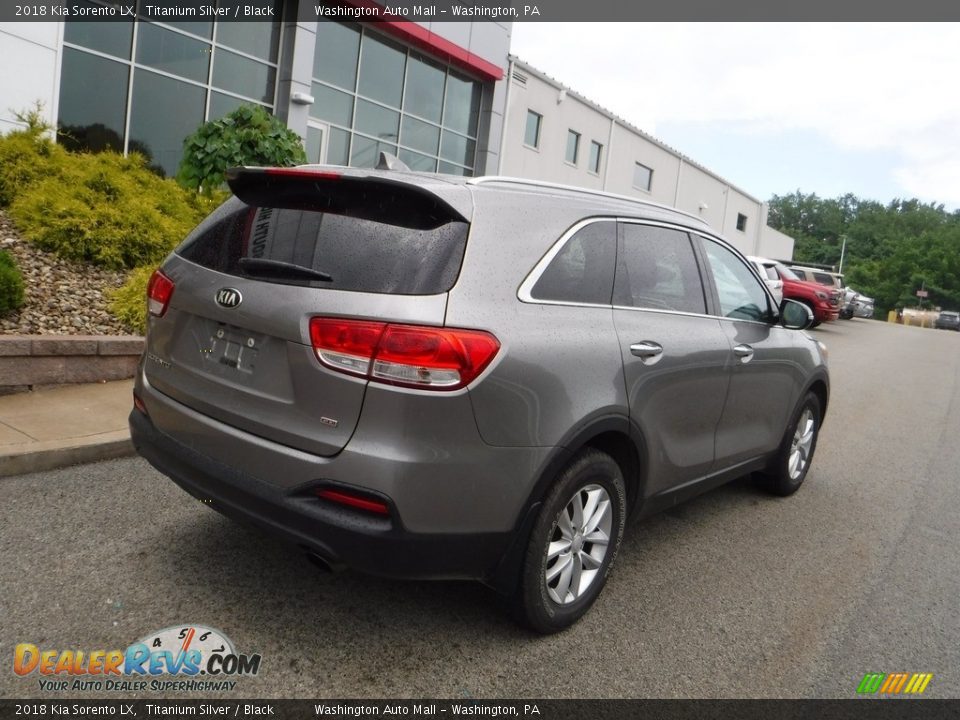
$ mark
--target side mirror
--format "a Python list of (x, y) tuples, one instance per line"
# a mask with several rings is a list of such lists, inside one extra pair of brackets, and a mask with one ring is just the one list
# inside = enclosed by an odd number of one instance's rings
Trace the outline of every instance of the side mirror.
[(805, 304), (789, 299), (784, 299), (780, 306), (780, 322), (786, 329), (804, 330), (810, 327), (814, 321), (814, 317), (810, 308)]

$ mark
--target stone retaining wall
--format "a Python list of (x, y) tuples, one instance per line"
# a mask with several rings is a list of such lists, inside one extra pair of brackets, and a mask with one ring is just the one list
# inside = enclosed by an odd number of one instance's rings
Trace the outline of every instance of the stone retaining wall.
[(0, 394), (21, 391), (32, 387), (117, 380), (134, 376), (137, 364), (144, 347), (144, 338), (137, 336), (86, 336), (49, 335), (45, 336), (0, 336)]

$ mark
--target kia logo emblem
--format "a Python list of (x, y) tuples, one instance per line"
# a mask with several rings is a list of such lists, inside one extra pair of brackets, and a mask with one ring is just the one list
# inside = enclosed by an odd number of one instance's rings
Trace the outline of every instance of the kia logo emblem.
[(217, 304), (226, 308), (236, 308), (242, 301), (242, 296), (239, 290), (232, 288), (223, 288), (218, 290), (215, 297)]

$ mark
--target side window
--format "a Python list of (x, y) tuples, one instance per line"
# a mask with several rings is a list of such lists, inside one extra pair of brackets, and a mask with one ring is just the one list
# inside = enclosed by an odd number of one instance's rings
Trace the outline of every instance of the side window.
[(614, 304), (621, 306), (686, 312), (703, 314), (706, 310), (703, 288), (689, 236), (684, 232), (666, 228), (623, 222), (621, 243), (617, 258), (617, 269), (614, 291)]
[(712, 241), (703, 240), (711, 272), (717, 291), (722, 315), (726, 317), (766, 322), (771, 315), (766, 292), (742, 260), (729, 250)]
[(543, 273), (531, 291), (531, 297), (538, 300), (605, 305), (609, 305), (611, 300), (616, 252), (616, 223), (612, 221), (598, 221), (585, 226), (571, 236)]

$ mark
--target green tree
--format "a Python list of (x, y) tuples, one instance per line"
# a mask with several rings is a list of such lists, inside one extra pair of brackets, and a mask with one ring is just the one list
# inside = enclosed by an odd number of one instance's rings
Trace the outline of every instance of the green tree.
[(889, 309), (920, 304), (915, 292), (923, 286), (929, 293), (927, 305), (953, 309), (960, 308), (960, 212), (947, 213), (942, 205), (911, 199), (895, 199), (886, 205), (870, 200), (862, 200), (850, 194), (834, 199), (825, 199), (798, 191), (785, 196), (774, 196), (770, 201), (769, 225), (796, 238), (794, 257), (798, 262), (813, 262), (838, 265), (842, 244), (846, 240), (844, 268), (846, 282), (858, 291), (875, 299), (878, 317), (884, 317)]
[(245, 165), (276, 166), (288, 166), (305, 163), (306, 157), (301, 138), (261, 106), (243, 106), (219, 119), (206, 122), (184, 141), (184, 154), (177, 173), (177, 181), (185, 187), (208, 194), (220, 188), (224, 182), (226, 170), (231, 167)]

